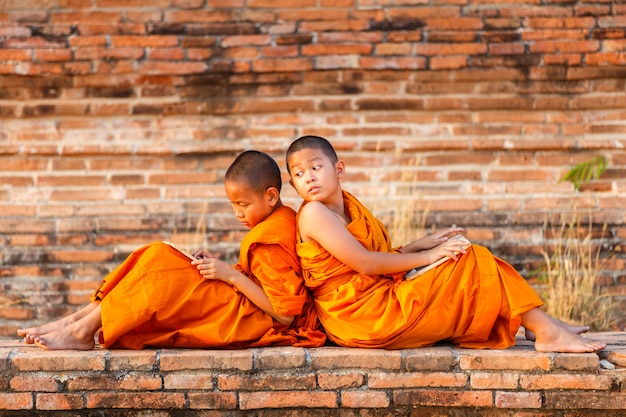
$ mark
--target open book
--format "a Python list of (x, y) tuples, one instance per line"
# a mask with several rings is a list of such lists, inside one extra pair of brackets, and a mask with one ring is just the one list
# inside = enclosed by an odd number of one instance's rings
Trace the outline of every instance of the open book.
[(184, 249), (178, 246), (172, 242), (168, 241), (162, 241), (163, 243), (168, 245), (174, 249), (181, 253), (187, 257), (191, 260), (196, 260), (196, 258)]
[[(411, 280), (438, 266), (452, 258), (446, 256), (430, 264), (414, 268), (409, 271), (404, 275), (404, 279)], [(448, 240), (460, 240), (465, 243), (465, 249), (471, 245), (471, 242), (461, 235), (455, 235)]]

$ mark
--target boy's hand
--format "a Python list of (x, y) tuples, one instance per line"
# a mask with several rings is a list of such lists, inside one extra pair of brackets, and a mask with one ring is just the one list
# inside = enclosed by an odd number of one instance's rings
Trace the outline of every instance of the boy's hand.
[(470, 247), (471, 243), (466, 239), (461, 237), (461, 238), (452, 239), (446, 240), (442, 243), (432, 249), (428, 250), (429, 254), (435, 259), (431, 259), (431, 263), (436, 261), (444, 257), (448, 257), (452, 259), (457, 260), (459, 254), (463, 254), (466, 253), (466, 249)]
[(206, 257), (193, 261), (192, 260), (192, 265), (196, 265), (196, 266), (203, 278), (212, 280), (215, 279), (221, 280), (232, 285), (235, 275), (240, 273), (229, 264), (219, 260), (214, 257)]
[(447, 241), (450, 237), (462, 232), (463, 232), (463, 228), (453, 226), (445, 230), (431, 234), (426, 236), (421, 239), (422, 245), (425, 249), (429, 249), (434, 248), (443, 243)]

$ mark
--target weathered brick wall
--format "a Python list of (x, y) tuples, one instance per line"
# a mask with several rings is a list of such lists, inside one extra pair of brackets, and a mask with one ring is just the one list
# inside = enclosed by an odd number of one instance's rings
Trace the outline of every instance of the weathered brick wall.
[[(626, 158), (626, 4), (616, 1), (520, 1), (218, 0), (0, 0), (0, 291), (0, 335), (13, 335), (15, 327), (65, 314), (84, 302), (99, 280), (133, 248), (153, 240), (169, 238), (191, 246), (208, 246), (232, 258), (243, 232), (233, 220), (221, 186), (222, 173), (237, 152), (250, 147), (270, 152), (280, 161), (289, 142), (301, 134), (321, 134), (333, 140), (349, 167), (345, 187), (371, 203), (381, 214), (401, 201), (404, 210), (426, 217), (426, 226), (444, 227), (454, 223), (466, 227), (470, 239), (482, 243), (526, 273), (536, 267), (548, 237), (542, 223), (547, 215), (571, 210), (574, 206), (593, 217), (597, 243), (605, 222), (605, 254), (625, 238)], [(573, 165), (599, 154), (609, 160), (607, 174), (578, 192), (558, 179)], [(625, 294), (625, 255), (616, 253), (599, 280), (614, 294)], [(287, 185), (284, 196), (295, 207), (299, 200)]]
[(144, 350), (47, 351), (14, 342), (0, 342), (0, 409), (3, 416), (20, 417), (38, 415), (53, 417), (88, 416), (203, 416), (222, 417), (323, 416), (346, 417), (368, 416), (425, 417), (455, 416), (470, 417), (623, 417), (626, 406), (625, 382), (626, 378), (624, 339), (604, 335), (610, 346), (601, 354), (608, 369), (601, 366), (598, 354), (566, 354), (538, 353), (528, 346), (502, 350), (455, 349), (448, 346), (393, 351), (328, 347), (311, 349), (283, 347), (227, 351), (211, 350)]

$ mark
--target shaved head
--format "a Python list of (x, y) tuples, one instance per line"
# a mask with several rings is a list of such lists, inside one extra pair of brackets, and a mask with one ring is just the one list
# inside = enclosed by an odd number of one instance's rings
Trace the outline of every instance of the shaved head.
[(244, 182), (250, 186), (256, 193), (263, 194), (269, 188), (274, 186), (280, 193), (282, 182), (280, 170), (278, 165), (272, 157), (265, 153), (251, 150), (241, 153), (234, 161), (227, 170), (224, 177), (225, 181), (240, 182)]

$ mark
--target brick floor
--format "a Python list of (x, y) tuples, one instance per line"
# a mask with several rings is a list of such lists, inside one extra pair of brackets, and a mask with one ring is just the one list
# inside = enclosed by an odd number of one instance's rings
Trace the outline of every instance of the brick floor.
[(608, 347), (599, 353), (583, 354), (536, 353), (529, 342), (518, 338), (518, 346), (505, 350), (482, 350), (460, 349), (445, 345), (420, 349), (390, 350), (326, 347), (313, 349), (281, 347), (238, 350), (152, 349), (137, 351), (95, 349), (91, 351), (44, 351), (17, 341), (0, 340), (0, 416), (45, 416), (104, 415), (129, 416), (269, 416), (425, 416), (496, 416), (545, 417), (626, 416), (626, 333), (589, 333), (589, 338), (607, 341)]

